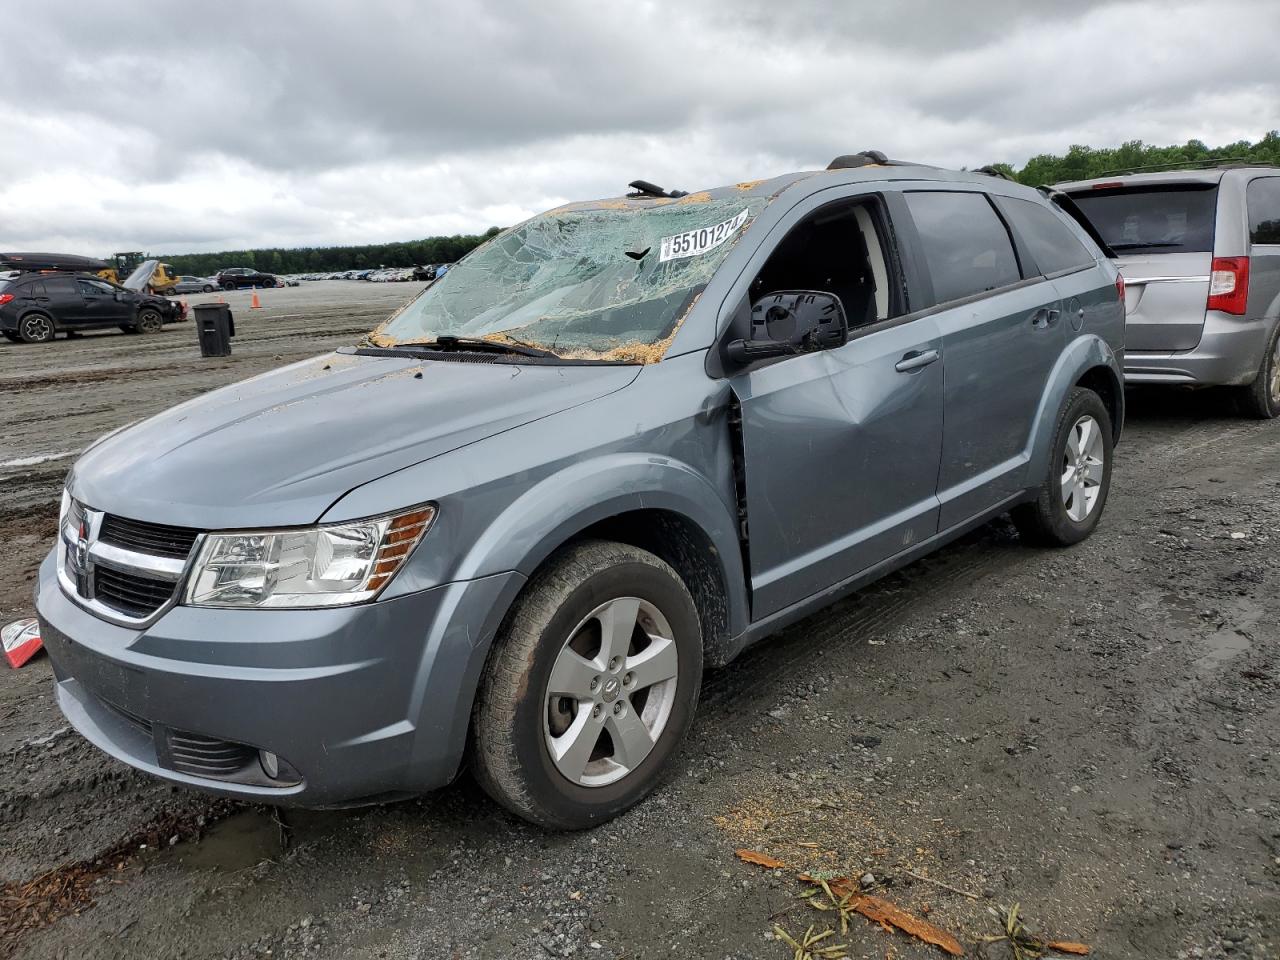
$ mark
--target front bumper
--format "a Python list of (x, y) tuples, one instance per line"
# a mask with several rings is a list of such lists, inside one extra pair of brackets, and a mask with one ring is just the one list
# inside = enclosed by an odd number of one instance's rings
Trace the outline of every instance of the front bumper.
[(1248, 320), (1214, 311), (1207, 313), (1200, 341), (1193, 350), (1178, 352), (1146, 352), (1126, 351), (1124, 363), (1125, 379), (1128, 384), (1241, 385), (1252, 383), (1258, 372), (1270, 331), (1276, 321), (1261, 318)]
[[(35, 599), (44, 642), (54, 667), (59, 705), (72, 725), (91, 742), (121, 761), (165, 779), (219, 794), (264, 802), (310, 806), (348, 805), (433, 789), (452, 780), (460, 766), (475, 687), (502, 611), (524, 579), (513, 573), (449, 584), (371, 604), (316, 610), (217, 610), (177, 606), (142, 631), (107, 623), (68, 599), (58, 583), (52, 555), (42, 565)], [(296, 771), (295, 782), (275, 783), (256, 765), (258, 749), (274, 753)], [(236, 755), (245, 758), (245, 765), (227, 772)]]

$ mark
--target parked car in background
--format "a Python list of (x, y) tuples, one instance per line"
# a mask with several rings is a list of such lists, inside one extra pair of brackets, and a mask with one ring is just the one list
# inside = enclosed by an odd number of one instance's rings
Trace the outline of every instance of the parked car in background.
[(300, 281), (298, 277), (290, 276), (276, 276), (274, 278), (277, 286), (296, 287), (300, 286)]
[(157, 262), (146, 261), (120, 287), (92, 274), (58, 273), (24, 273), (7, 280), (0, 280), (0, 332), (7, 340), (31, 343), (49, 342), (59, 331), (70, 335), (86, 330), (117, 327), (128, 333), (152, 333), (160, 331), (164, 324), (186, 319), (186, 311), (182, 304), (144, 291)]
[(157, 291), (168, 297), (177, 294), (184, 294), (204, 292), (212, 292), (220, 286), (218, 279), (183, 275), (177, 277), (177, 281), (164, 291)]
[(1220, 168), (1142, 173), (1058, 184), (1102, 241), (1125, 279), (1127, 320), (1124, 368), (1127, 382), (1194, 386), (1233, 385), (1248, 414), (1265, 419), (1280, 415), (1280, 168), (1236, 165)]
[(262, 803), (325, 805), (368, 802), (442, 786), (469, 761), (483, 788), (510, 810), (548, 828), (583, 828), (620, 814), (660, 783), (694, 717), (704, 665), (720, 666), (757, 641), (1006, 511), (1034, 541), (1065, 546), (1087, 539), (1103, 514), (1124, 413), (1122, 288), (1115, 269), (1083, 231), (1034, 190), (1004, 180), (858, 154), (813, 171), (703, 191), (678, 204), (664, 192), (566, 206), (530, 219), (477, 249), (357, 346), (260, 375), (121, 430), (85, 450), (68, 474), (55, 547), (39, 571), (36, 604), (64, 715), (92, 742), (131, 765), (181, 784)]
[(277, 282), (275, 277), (249, 268), (229, 268), (219, 272), (216, 278), (221, 289), (230, 290), (252, 287), (266, 288), (276, 286)]

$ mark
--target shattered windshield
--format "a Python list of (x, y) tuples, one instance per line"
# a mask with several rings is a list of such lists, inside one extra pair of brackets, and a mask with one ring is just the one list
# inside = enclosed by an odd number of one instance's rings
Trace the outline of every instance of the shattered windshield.
[(562, 208), (529, 219), (474, 251), (369, 337), (370, 344), (383, 347), (435, 341), (439, 337), (476, 338), (550, 351), (560, 358), (647, 362), (659, 361), (688, 310), (742, 233), (769, 199), (747, 195), (715, 200), (696, 194), (674, 201), (620, 200)]

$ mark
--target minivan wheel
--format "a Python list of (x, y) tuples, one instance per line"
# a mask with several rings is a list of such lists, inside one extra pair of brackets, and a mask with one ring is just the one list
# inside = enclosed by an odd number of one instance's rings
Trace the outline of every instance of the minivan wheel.
[(1280, 415), (1280, 323), (1273, 330), (1258, 373), (1253, 383), (1245, 387), (1239, 388), (1241, 404), (1246, 414), (1257, 419), (1270, 419)]
[(1076, 387), (1059, 417), (1052, 443), (1048, 474), (1035, 501), (1015, 507), (1012, 517), (1022, 536), (1032, 542), (1046, 545), (1067, 546), (1086, 539), (1098, 524), (1108, 495), (1112, 468), (1112, 425), (1106, 406), (1094, 391)]
[(21, 340), (27, 343), (42, 343), (54, 340), (55, 329), (53, 322), (47, 315), (32, 313), (23, 317), (19, 323), (18, 334)]
[(607, 541), (586, 541), (567, 548), (535, 574), (506, 618), (482, 677), (473, 716), (474, 774), (487, 793), (510, 811), (540, 826), (559, 829), (580, 829), (606, 821), (636, 804), (658, 785), (694, 716), (702, 673), (702, 639), (698, 615), (690, 593), (676, 572), (658, 557), (636, 547)]
[(135, 326), (139, 332), (148, 334), (159, 332), (163, 327), (163, 319), (158, 311), (151, 309), (143, 309), (138, 315)]

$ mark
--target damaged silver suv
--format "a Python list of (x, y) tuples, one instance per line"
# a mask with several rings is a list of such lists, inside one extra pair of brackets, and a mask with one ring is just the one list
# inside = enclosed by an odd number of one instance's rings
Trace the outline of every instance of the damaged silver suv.
[(1116, 271), (1082, 229), (1037, 192), (999, 179), (851, 154), (829, 168), (683, 195), (637, 181), (631, 196), (558, 208), (498, 234), (361, 343), (202, 396), (102, 439), (83, 454), (66, 480), (57, 545), (40, 570), (36, 602), (63, 712), (85, 737), (124, 762), (177, 783), (261, 802), (312, 805), (364, 804), (443, 786), (468, 763), (489, 794), (516, 814), (551, 828), (583, 828), (623, 812), (655, 787), (692, 722), (703, 669), (1007, 510), (1035, 541), (1066, 546), (1087, 538), (1103, 514), (1122, 417), (1122, 294)]

